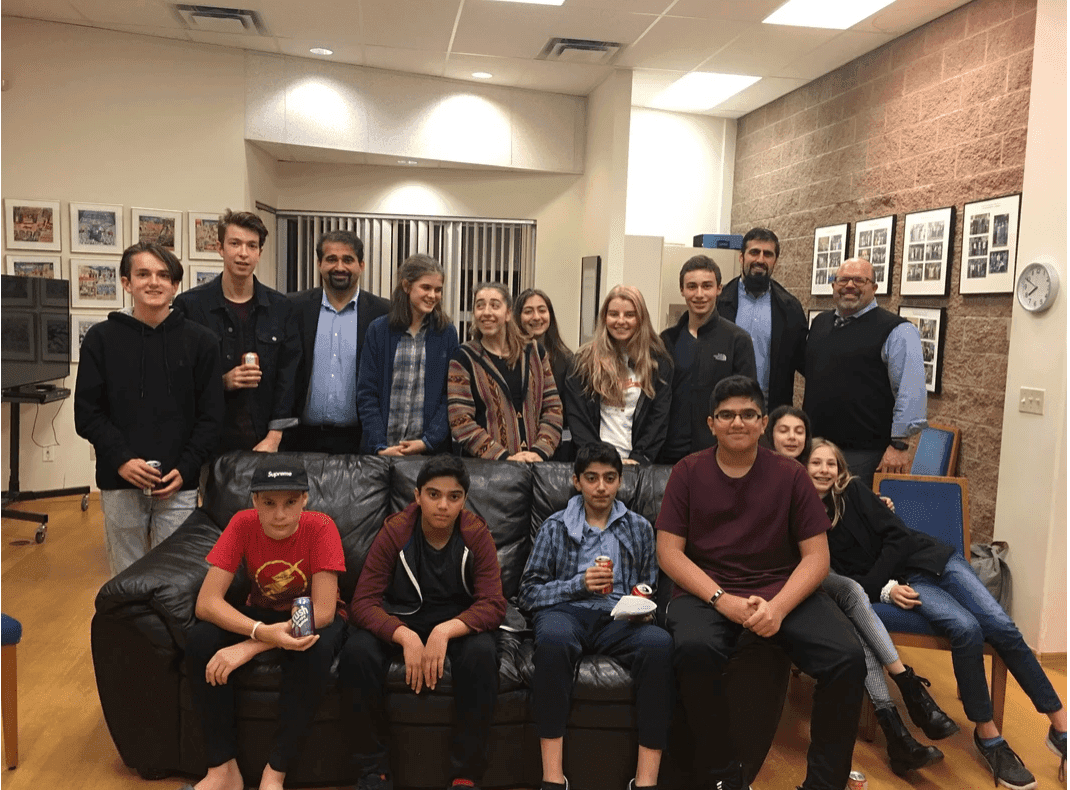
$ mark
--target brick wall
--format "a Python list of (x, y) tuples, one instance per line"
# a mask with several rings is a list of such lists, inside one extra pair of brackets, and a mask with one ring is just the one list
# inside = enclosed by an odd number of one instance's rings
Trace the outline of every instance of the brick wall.
[[(956, 211), (949, 298), (908, 297), (907, 304), (948, 308), (941, 395), (929, 397), (928, 419), (960, 426), (963, 436), (958, 473), (969, 478), (971, 519), (975, 540), (990, 540), (994, 522), (1012, 295), (960, 296), (958, 290), (963, 204), (1022, 190), (1036, 6), (1035, 0), (976, 0), (739, 119), (731, 231), (739, 234), (756, 225), (771, 227), (781, 239), (782, 252), (774, 277), (799, 298), (805, 309), (830, 309), (832, 298), (809, 295), (814, 228), (846, 221), (854, 221), (897, 214), (891, 294), (877, 298), (882, 306), (897, 312), (902, 272), (904, 214), (954, 204)], [(801, 403), (801, 379), (797, 380), (797, 402)]]

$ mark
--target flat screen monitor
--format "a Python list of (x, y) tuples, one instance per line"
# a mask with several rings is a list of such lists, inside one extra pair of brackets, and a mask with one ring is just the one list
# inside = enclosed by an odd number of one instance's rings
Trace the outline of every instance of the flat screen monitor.
[(0, 376), (4, 390), (61, 379), (70, 375), (71, 332), (69, 301), (70, 297), (69, 282), (65, 280), (7, 275), (0, 275), (0, 323), (2, 327), (2, 345), (0, 349)]

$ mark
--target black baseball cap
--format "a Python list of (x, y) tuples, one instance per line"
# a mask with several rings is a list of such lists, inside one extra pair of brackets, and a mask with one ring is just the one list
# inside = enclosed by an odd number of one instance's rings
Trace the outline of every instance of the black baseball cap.
[(279, 491), (309, 491), (307, 474), (303, 464), (297, 459), (270, 454), (259, 463), (253, 475), (250, 488), (250, 492)]

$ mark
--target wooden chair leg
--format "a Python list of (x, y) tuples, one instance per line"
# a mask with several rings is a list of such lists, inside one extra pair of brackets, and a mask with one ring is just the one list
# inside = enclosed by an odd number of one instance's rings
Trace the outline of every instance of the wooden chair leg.
[(993, 721), (999, 731), (1003, 732), (1003, 724), (1007, 679), (1007, 667), (1001, 658), (994, 654), (992, 660), (991, 696), (993, 707)]
[(866, 742), (874, 742), (877, 723), (875, 712), (875, 708), (868, 695), (864, 695), (860, 727), (860, 734)]
[(0, 686), (0, 715), (2, 719), (4, 751), (7, 767), (12, 770), (18, 765), (17, 679), (16, 644), (0, 647), (0, 672), (2, 679)]

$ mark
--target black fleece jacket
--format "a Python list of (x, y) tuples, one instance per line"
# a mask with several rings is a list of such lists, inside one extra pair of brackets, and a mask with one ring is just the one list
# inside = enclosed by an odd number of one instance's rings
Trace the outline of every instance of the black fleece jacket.
[(218, 338), (209, 329), (187, 320), (180, 312), (172, 311), (162, 323), (152, 328), (125, 312), (111, 312), (107, 321), (92, 326), (81, 345), (74, 404), (75, 426), (78, 434), (90, 441), (97, 452), (96, 486), (108, 490), (134, 487), (118, 474), (119, 467), (132, 458), (160, 460), (162, 475), (177, 468), (182, 477), (184, 491), (197, 488), (200, 468), (214, 450), (219, 439), (224, 411), (222, 376)]

